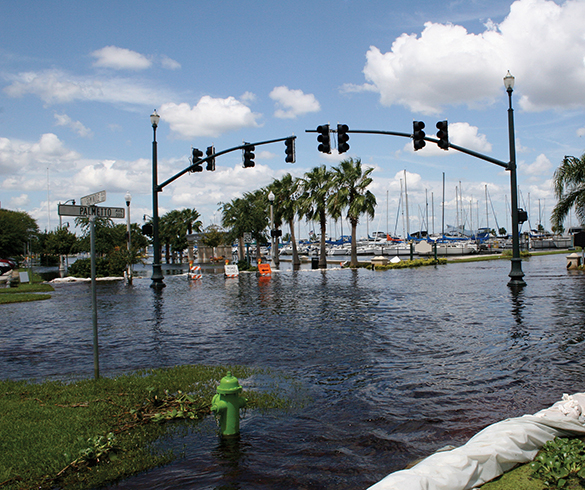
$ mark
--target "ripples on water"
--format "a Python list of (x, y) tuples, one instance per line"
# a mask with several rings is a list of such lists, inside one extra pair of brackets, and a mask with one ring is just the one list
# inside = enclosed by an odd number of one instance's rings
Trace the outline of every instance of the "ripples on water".
[[(122, 283), (98, 284), (100, 367), (105, 376), (142, 368), (191, 363), (221, 364), (234, 363), (270, 368), (296, 378), (314, 401), (307, 407), (286, 417), (246, 412), (240, 441), (219, 442), (211, 418), (195, 431), (166, 442), (181, 449), (185, 445), (185, 457), (172, 464), (118, 483), (114, 488), (199, 489), (363, 489), (414, 460), (448, 444), (460, 445), (482, 428), (501, 419), (538, 411), (558, 400), (564, 394), (585, 390), (582, 358), (585, 336), (585, 275), (565, 271), (565, 255), (533, 257), (523, 263), (527, 288), (515, 294), (507, 286), (509, 261), (493, 261), (381, 272), (362, 270), (284, 271), (264, 279), (248, 273), (227, 281), (222, 275), (205, 274), (201, 281), (189, 283), (185, 277), (167, 276), (163, 292), (152, 291), (149, 279), (136, 280), (132, 287)], [(86, 284), (58, 285), (51, 301), (1, 306), (0, 347), (0, 374), (1, 378), (91, 377), (93, 373), (90, 285)], [(239, 380), (250, 388), (259, 380)]]

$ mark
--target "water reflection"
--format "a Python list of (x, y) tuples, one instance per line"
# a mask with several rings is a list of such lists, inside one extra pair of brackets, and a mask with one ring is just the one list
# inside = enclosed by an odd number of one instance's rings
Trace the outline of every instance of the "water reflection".
[(212, 457), (215, 459), (221, 473), (220, 480), (221, 483), (215, 487), (218, 490), (237, 490), (241, 488), (239, 481), (242, 475), (242, 470), (245, 465), (246, 451), (250, 449), (250, 443), (242, 443), (241, 437), (232, 437), (228, 438), (221, 438), (215, 449), (212, 453)]
[[(344, 489), (364, 488), (405, 464), (448, 444), (459, 445), (484, 426), (502, 419), (538, 411), (568, 393), (584, 390), (585, 369), (581, 361), (585, 353), (585, 274), (567, 274), (564, 256), (533, 257), (523, 265), (527, 287), (515, 292), (506, 287), (509, 263), (500, 261), (375, 272), (364, 270), (280, 270), (267, 279), (244, 273), (237, 278), (205, 273), (200, 281), (189, 281), (183, 276), (165, 276), (165, 289), (150, 289), (150, 279), (136, 279), (130, 288), (121, 283), (99, 283), (98, 288), (101, 370), (104, 375), (137, 369), (190, 363), (248, 365), (269, 368), (298, 382), (313, 402), (291, 414), (261, 414), (249, 409), (238, 444), (223, 446), (214, 435), (196, 434), (189, 440), (185, 458), (140, 477), (131, 478), (114, 486), (121, 488), (245, 488), (272, 489), (325, 488)], [(9, 379), (92, 376), (90, 295), (88, 284), (57, 285), (52, 299), (35, 305), (3, 305), (0, 329), (0, 373)], [(276, 387), (257, 385), (250, 389), (283, 389), (276, 383)]]
[(523, 325), (523, 317), (522, 315), (524, 307), (524, 295), (525, 293), (524, 288), (510, 287), (510, 293), (512, 305), (512, 315), (515, 321), (515, 325), (512, 327), (511, 334), (512, 339), (516, 339), (525, 337), (529, 335)]

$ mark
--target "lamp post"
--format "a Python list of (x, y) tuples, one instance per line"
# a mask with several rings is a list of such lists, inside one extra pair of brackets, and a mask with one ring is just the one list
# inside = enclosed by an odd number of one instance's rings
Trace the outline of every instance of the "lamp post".
[(161, 258), (159, 236), (158, 198), (157, 167), (157, 152), (156, 131), (160, 118), (155, 109), (150, 118), (153, 130), (152, 158), (153, 174), (153, 259), (153, 272), (151, 278), (152, 282), (150, 287), (159, 288), (165, 287), (161, 266)]
[(504, 78), (504, 85), (508, 94), (509, 103), (508, 114), (509, 146), (510, 161), (508, 167), (510, 172), (511, 190), (512, 224), (512, 241), (513, 255), (511, 261), (511, 270), (509, 274), (510, 279), (508, 286), (521, 287), (527, 285), (523, 279), (524, 275), (521, 263), (519, 241), (519, 220), (518, 207), (517, 174), (514, 127), (514, 118), (512, 104), (512, 96), (515, 78), (508, 72)]
[(270, 209), (271, 231), (271, 248), (272, 260), (275, 267), (279, 265), (277, 239), (274, 226), (274, 203), (275, 197), (274, 192), (270, 191), (268, 198), (270, 202)]
[(130, 211), (131, 195), (129, 191), (125, 195), (125, 200), (127, 208), (127, 244), (128, 256), (127, 279), (127, 283), (132, 285), (132, 274), (131, 251), (131, 226)]

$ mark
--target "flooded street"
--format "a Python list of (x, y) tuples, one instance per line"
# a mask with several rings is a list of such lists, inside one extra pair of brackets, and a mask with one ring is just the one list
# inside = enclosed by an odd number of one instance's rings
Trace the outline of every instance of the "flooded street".
[[(363, 489), (410, 462), (448, 444), (460, 445), (482, 428), (501, 419), (536, 412), (560, 399), (563, 393), (584, 392), (585, 274), (567, 271), (565, 255), (535, 256), (522, 263), (527, 287), (516, 294), (506, 286), (511, 263), (503, 260), (374, 272), (363, 269), (282, 271), (263, 279), (247, 273), (228, 280), (220, 274), (204, 274), (200, 281), (190, 282), (183, 276), (166, 276), (163, 291), (152, 290), (149, 278), (136, 279), (131, 287), (121, 282), (97, 284), (101, 375), (111, 376), (132, 370), (184, 364), (238, 364), (267, 368), (292, 378), (311, 402), (291, 414), (263, 414), (248, 410), (241, 424), (241, 440), (221, 443), (211, 416), (198, 429), (165, 442), (185, 455), (173, 463), (112, 486), (121, 489)], [(88, 378), (93, 376), (91, 302), (89, 283), (57, 284), (51, 301), (3, 305), (0, 332), (0, 377), (5, 379)], [(245, 389), (262, 389), (262, 379), (239, 379)]]

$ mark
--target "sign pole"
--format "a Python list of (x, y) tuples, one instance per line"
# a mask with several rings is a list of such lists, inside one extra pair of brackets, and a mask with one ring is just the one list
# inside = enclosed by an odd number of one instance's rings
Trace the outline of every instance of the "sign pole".
[(98, 340), (97, 315), (96, 275), (96, 257), (95, 234), (95, 215), (91, 215), (89, 219), (90, 223), (90, 239), (91, 261), (91, 286), (92, 308), (93, 340), (94, 379), (99, 380), (99, 363)]

